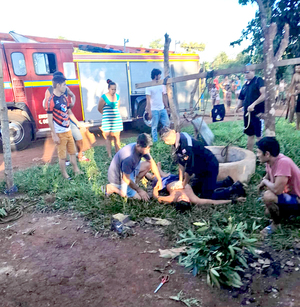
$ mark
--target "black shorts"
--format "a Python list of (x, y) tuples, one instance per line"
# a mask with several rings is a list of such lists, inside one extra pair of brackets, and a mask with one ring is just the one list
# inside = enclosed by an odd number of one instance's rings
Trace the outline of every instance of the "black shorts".
[(244, 113), (244, 133), (249, 136), (263, 137), (262, 136), (264, 126), (264, 122), (262, 119), (258, 118), (254, 112), (249, 112), (250, 116), (250, 123), (248, 127), (249, 116), (246, 116), (247, 113)]
[(300, 204), (299, 204), (297, 195), (292, 195), (284, 193), (279, 195), (278, 196), (278, 202), (277, 204), (279, 208), (280, 214), (283, 217), (287, 217), (291, 215), (294, 215), (299, 216), (300, 214)]
[(297, 100), (295, 110), (296, 113), (300, 113), (300, 95), (299, 93)]

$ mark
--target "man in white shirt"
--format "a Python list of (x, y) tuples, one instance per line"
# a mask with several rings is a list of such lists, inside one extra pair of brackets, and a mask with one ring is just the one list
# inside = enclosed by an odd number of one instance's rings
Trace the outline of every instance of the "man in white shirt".
[[(164, 128), (165, 126), (169, 127), (170, 123), (167, 110), (169, 110), (166, 89), (165, 85), (159, 85), (146, 88), (145, 92), (147, 100), (146, 112), (148, 113), (148, 118), (152, 120), (151, 128), (152, 132), (152, 137), (154, 143), (158, 140), (157, 131), (157, 126), (160, 121)], [(161, 71), (158, 69), (153, 69), (151, 73), (151, 78), (154, 82), (160, 80), (161, 76)]]

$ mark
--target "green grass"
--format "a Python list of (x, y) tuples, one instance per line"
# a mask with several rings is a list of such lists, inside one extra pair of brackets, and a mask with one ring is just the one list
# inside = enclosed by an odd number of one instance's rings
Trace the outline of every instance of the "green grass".
[[(262, 203), (257, 200), (256, 186), (264, 174), (264, 166), (258, 166), (257, 170), (251, 180), (247, 189), (247, 199), (245, 203), (239, 203), (230, 205), (194, 207), (192, 211), (183, 215), (177, 213), (172, 206), (159, 204), (156, 200), (144, 202), (128, 199), (123, 199), (117, 195), (113, 195), (109, 198), (105, 198), (101, 191), (101, 186), (107, 183), (107, 171), (110, 163), (104, 145), (93, 148), (86, 152), (86, 156), (91, 159), (91, 163), (81, 163), (80, 167), (84, 173), (70, 181), (64, 180), (61, 175), (58, 164), (52, 165), (37, 166), (23, 171), (19, 171), (14, 174), (14, 179), (20, 193), (24, 193), (32, 199), (39, 199), (37, 209), (43, 211), (75, 211), (88, 220), (91, 227), (99, 232), (107, 230), (110, 224), (111, 215), (119, 212), (130, 215), (133, 220), (139, 221), (148, 216), (172, 219), (172, 225), (166, 228), (166, 233), (172, 241), (178, 239), (179, 233), (193, 228), (193, 223), (204, 219), (212, 224), (218, 224), (232, 216), (237, 223), (246, 221), (249, 226), (255, 221), (263, 227), (268, 224), (268, 220), (264, 216), (264, 209)], [(295, 130), (295, 126), (282, 119), (277, 124), (277, 138), (281, 145), (281, 152), (290, 157), (300, 166), (300, 132)], [(243, 133), (241, 121), (216, 123), (209, 125), (215, 136), (215, 145), (226, 145), (234, 140)], [(277, 248), (288, 248), (292, 245), (294, 238), (299, 236), (300, 220), (283, 223), (282, 232), (274, 234), (272, 244)], [(154, 161), (162, 161), (162, 168), (166, 171), (176, 172), (177, 166), (172, 164), (171, 153), (171, 147), (160, 142), (153, 145), (151, 151)], [(243, 136), (233, 145), (246, 148), (246, 136)], [(44, 199), (45, 194), (55, 194), (55, 203), (47, 203)], [(193, 129), (190, 125), (183, 130), (193, 135)], [(123, 145), (135, 141), (135, 137), (124, 141)], [(72, 169), (69, 165), (68, 172), (72, 177)], [(6, 184), (2, 182), (2, 188)]]

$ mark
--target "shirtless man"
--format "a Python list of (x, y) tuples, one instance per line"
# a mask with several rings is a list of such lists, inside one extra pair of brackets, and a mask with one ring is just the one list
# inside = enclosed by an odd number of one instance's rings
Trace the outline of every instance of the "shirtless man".
[[(161, 169), (161, 163), (158, 161), (157, 165), (160, 175), (162, 179), (162, 191), (159, 192), (158, 187), (155, 185), (157, 181), (155, 177), (150, 179), (153, 179), (152, 183), (153, 189), (153, 197), (157, 199), (162, 203), (171, 203), (175, 204), (175, 207), (180, 211), (184, 211), (189, 208), (190, 208), (191, 204), (198, 205), (204, 205), (209, 204), (214, 205), (223, 204), (227, 204), (231, 203), (231, 200), (221, 200), (203, 199), (198, 197), (194, 194), (193, 190), (189, 184), (185, 185), (184, 189), (176, 190), (175, 187), (178, 182), (179, 178), (178, 176), (163, 172)], [(160, 196), (163, 192), (167, 192), (168, 196)], [(153, 177), (153, 175), (148, 173), (147, 178)]]
[[(289, 89), (289, 93), (288, 95), (290, 100), (289, 103), (290, 112), (289, 115), (289, 121), (292, 122), (294, 117), (295, 107), (295, 96), (299, 95), (294, 93), (297, 91), (298, 86), (300, 83), (300, 65), (295, 65), (294, 70), (294, 74), (292, 78), (291, 84)], [(297, 130), (299, 130), (299, 128), (297, 125)], [(296, 112), (300, 112), (296, 110)], [(298, 120), (298, 115), (297, 118)], [(297, 109), (297, 106), (296, 107)]]

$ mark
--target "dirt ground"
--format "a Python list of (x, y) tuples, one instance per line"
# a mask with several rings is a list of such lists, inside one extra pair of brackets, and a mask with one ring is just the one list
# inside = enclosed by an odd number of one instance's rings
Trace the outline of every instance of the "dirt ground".
[[(31, 307), (62, 306), (66, 307), (99, 306), (145, 306), (149, 307), (164, 306), (183, 306), (183, 304), (170, 299), (169, 296), (175, 296), (182, 290), (186, 298), (193, 298), (198, 300), (199, 306), (208, 307), (236, 307), (246, 303), (247, 299), (252, 300), (251, 306), (273, 307), (278, 306), (289, 307), (300, 306), (300, 274), (294, 270), (284, 274), (277, 280), (273, 277), (266, 278), (261, 275), (256, 276), (249, 290), (237, 298), (232, 298), (232, 293), (227, 290), (220, 290), (206, 286), (206, 278), (196, 278), (179, 266), (175, 260), (164, 272), (170, 274), (170, 281), (162, 287), (157, 294), (153, 293), (160, 281), (161, 273), (153, 270), (165, 266), (169, 259), (160, 258), (158, 249), (165, 249), (171, 247), (162, 234), (162, 229), (151, 226), (134, 228), (135, 235), (121, 240), (115, 235), (109, 238), (97, 237), (90, 229), (83, 220), (71, 214), (67, 215), (34, 213), (28, 213), (20, 219), (8, 225), (1, 225), (0, 232), (0, 293), (1, 299), (0, 306), (7, 307)], [(277, 293), (265, 291), (271, 286), (277, 289)]]

